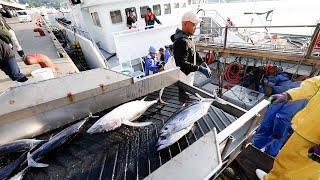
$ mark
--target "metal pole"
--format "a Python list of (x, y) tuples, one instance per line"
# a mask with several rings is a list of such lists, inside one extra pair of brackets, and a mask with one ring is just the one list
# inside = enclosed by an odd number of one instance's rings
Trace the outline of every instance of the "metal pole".
[(223, 48), (226, 49), (227, 43), (227, 38), (228, 30), (228, 26), (225, 27), (224, 40), (224, 44)]
[(221, 158), (224, 159), (227, 152), (228, 152), (229, 148), (230, 147), (232, 143), (235, 139), (231, 134), (230, 136), (227, 137), (229, 138), (227, 138), (225, 146), (221, 153)]
[(310, 58), (315, 45), (317, 40), (318, 36), (320, 36), (319, 31), (320, 33), (320, 23), (318, 23), (316, 27), (310, 42), (310, 44), (307, 51), (306, 56), (306, 58)]

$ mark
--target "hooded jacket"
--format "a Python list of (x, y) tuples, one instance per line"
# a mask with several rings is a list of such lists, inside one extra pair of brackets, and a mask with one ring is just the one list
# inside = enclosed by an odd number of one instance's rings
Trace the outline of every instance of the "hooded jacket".
[(172, 42), (173, 40), (173, 53), (176, 63), (176, 65), (180, 67), (182, 72), (183, 72), (187, 75), (191, 72), (197, 71), (198, 70), (198, 66), (194, 64), (194, 55), (196, 55), (196, 64), (198, 64), (202, 62), (202, 58), (200, 56), (196, 51), (195, 53), (195, 45), (190, 36), (183, 31), (179, 29), (177, 29), (175, 33), (171, 37)]
[(306, 80), (302, 82), (300, 87), (289, 90), (286, 92), (290, 95), (291, 101), (299, 100), (304, 99), (308, 99), (309, 101), (305, 108), (297, 113), (292, 120), (292, 127), (295, 131), (297, 133), (305, 139), (315, 144), (320, 144), (320, 109), (319, 111), (320, 105), (320, 76), (316, 76)]

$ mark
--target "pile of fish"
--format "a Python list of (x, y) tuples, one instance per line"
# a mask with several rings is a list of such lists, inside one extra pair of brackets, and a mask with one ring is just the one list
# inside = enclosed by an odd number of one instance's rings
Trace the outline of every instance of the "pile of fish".
[[(19, 158), (6, 166), (0, 169), (0, 179), (8, 179), (14, 172), (21, 171), (11, 178), (14, 179), (21, 179), (27, 170), (31, 167), (46, 167), (49, 165), (47, 164), (36, 162), (42, 159), (43, 156), (50, 151), (59, 147), (72, 137), (77, 134), (86, 121), (93, 116), (90, 114), (87, 118), (63, 130), (48, 140), (25, 139), (14, 141), (4, 145), (0, 146), (0, 156), (18, 152), (24, 152)], [(158, 151), (170, 146), (176, 142), (191, 130), (194, 123), (207, 114), (209, 107), (215, 99), (203, 98), (200, 95), (196, 94), (200, 100), (182, 108), (171, 116), (161, 129), (159, 138), (157, 143)], [(137, 100), (122, 104), (102, 117), (90, 127), (86, 132), (90, 134), (111, 131), (121, 126), (122, 124), (134, 127), (141, 127), (150, 125), (153, 122), (133, 122), (143, 115), (150, 107), (159, 101), (162, 103), (166, 104), (161, 98), (164, 89), (161, 89), (159, 93), (159, 98), (152, 101), (145, 101), (146, 97), (140, 100)]]
[(1, 180), (9, 178), (15, 170), (20, 169), (24, 169), (10, 179), (22, 179), (23, 175), (30, 167), (46, 167), (49, 165), (45, 164), (36, 162), (35, 160), (39, 160), (47, 153), (59, 147), (72, 137), (77, 134), (87, 119), (87, 118), (63, 130), (48, 140), (49, 141), (30, 139), (26, 139), (14, 141), (4, 145), (0, 146), (0, 151), (2, 155), (11, 153), (20, 152), (24, 150), (26, 151), (17, 159), (11, 163), (4, 167), (0, 168), (0, 178)]

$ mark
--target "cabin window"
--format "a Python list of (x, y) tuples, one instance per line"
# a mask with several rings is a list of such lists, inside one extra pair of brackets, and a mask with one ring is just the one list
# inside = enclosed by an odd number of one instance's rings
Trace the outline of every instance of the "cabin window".
[(191, 5), (191, 0), (188, 0), (188, 5)]
[(91, 15), (94, 25), (101, 27), (102, 27), (100, 21), (99, 16), (97, 12), (93, 12), (92, 14), (91, 12)]
[(197, 1), (199, 0), (192, 0), (192, 4), (197, 4)]
[(179, 8), (179, 3), (174, 3), (174, 8)]
[(171, 14), (171, 5), (169, 2), (168, 4), (164, 4), (164, 14)]
[(141, 18), (144, 18), (147, 12), (147, 8), (149, 8), (149, 6), (144, 6), (140, 7)]
[(156, 16), (160, 16), (161, 14), (161, 8), (160, 4), (156, 4), (158, 5), (153, 5), (153, 12)]
[(180, 6), (181, 8), (185, 8), (186, 7), (186, 3), (181, 3)]
[(129, 10), (132, 10), (133, 14), (135, 18), (135, 20), (137, 20), (137, 16), (136, 9), (135, 7), (130, 7), (132, 8), (127, 8), (125, 9), (126, 17), (129, 17)]
[(110, 11), (110, 15), (112, 23), (114, 24), (121, 23), (122, 22), (122, 18), (121, 11), (119, 10), (115, 10), (117, 11)]

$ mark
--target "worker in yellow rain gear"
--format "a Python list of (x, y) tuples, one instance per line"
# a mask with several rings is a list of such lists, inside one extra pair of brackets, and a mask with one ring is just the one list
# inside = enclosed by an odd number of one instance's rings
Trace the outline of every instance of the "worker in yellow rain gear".
[(292, 127), (294, 132), (275, 159), (272, 170), (268, 174), (257, 168), (256, 173), (259, 179), (271, 180), (275, 179), (279, 179), (283, 180), (288, 179), (305, 179), (320, 180), (320, 105), (320, 75), (306, 80), (301, 83), (300, 87), (289, 90), (282, 94), (272, 95), (273, 103), (283, 103), (288, 101), (292, 101), (304, 99), (308, 99), (309, 101), (305, 108), (297, 113), (292, 120)]

